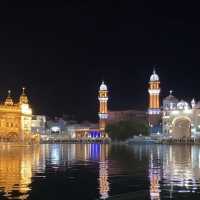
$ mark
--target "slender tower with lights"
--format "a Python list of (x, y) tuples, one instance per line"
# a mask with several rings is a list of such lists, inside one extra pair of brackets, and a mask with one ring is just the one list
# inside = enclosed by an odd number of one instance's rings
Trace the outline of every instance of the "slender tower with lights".
[(99, 108), (99, 129), (103, 131), (105, 131), (106, 123), (106, 122), (108, 118), (108, 90), (106, 85), (103, 81), (100, 87), (99, 94), (99, 96), (98, 97), (100, 105)]
[(160, 90), (161, 92), (160, 86), (160, 82), (159, 77), (154, 68), (153, 73), (150, 78), (149, 87), (149, 91), (148, 89), (149, 95), (149, 107), (148, 111), (149, 117), (149, 123), (150, 127), (152, 127), (159, 124), (161, 118), (160, 101)]

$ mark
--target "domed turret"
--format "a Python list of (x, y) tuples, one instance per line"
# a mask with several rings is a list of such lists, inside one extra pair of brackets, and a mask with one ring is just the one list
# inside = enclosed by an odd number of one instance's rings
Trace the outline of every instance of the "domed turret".
[(12, 106), (14, 104), (12, 99), (11, 96), (11, 90), (8, 90), (8, 95), (6, 99), (4, 104), (8, 106)]
[(102, 83), (100, 87), (100, 91), (107, 91), (107, 87), (105, 83), (104, 82), (103, 80)]
[(182, 100), (177, 104), (177, 107), (179, 110), (188, 109), (190, 108), (188, 103), (186, 101)]
[(28, 98), (26, 94), (25, 93), (25, 89), (23, 86), (22, 91), (22, 93), (20, 97), (20, 104), (28, 104)]
[(150, 78), (151, 83), (152, 82), (159, 81), (159, 76), (157, 74), (155, 69), (154, 68), (153, 73)]
[(174, 91), (170, 90), (170, 92), (169, 96), (165, 97), (167, 98), (164, 98), (163, 102), (163, 106), (164, 110), (171, 110), (176, 108), (178, 101), (178, 99), (173, 96), (172, 93)]

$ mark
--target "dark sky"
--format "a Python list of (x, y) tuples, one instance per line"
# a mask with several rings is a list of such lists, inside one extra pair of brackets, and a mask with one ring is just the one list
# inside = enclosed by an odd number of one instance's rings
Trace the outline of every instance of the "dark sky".
[(0, 8), (0, 78), (0, 89), (1, 101), (5, 96), (8, 89), (12, 89), (14, 96), (19, 95), (21, 86), (26, 85), (33, 106), (34, 112), (49, 115), (75, 114), (78, 119), (95, 119), (98, 107), (97, 96), (98, 87), (103, 78), (110, 88), (110, 99), (109, 106), (111, 110), (126, 109), (147, 109), (147, 86), (149, 77), (155, 64), (161, 79), (162, 96), (166, 96), (169, 90), (173, 89), (177, 97), (189, 100), (193, 97), (200, 99), (200, 23), (199, 5), (190, 2), (166, 1), (132, 0), (98, 1), (73, 1), (50, 2), (44, 4), (28, 1), (22, 3), (18, 1), (2, 4)]

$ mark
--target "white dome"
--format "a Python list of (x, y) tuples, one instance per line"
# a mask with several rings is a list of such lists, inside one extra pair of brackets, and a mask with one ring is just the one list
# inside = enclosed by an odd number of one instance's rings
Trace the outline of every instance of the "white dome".
[(196, 104), (194, 97), (191, 102), (191, 104)]
[(186, 102), (182, 100), (177, 104), (177, 108), (180, 109), (188, 109), (189, 108), (189, 104)]
[(100, 87), (101, 92), (102, 91), (106, 91), (107, 89), (107, 87), (103, 81)]
[(159, 81), (159, 76), (157, 75), (155, 70), (154, 69), (152, 76), (151, 74), (150, 81), (154, 82), (152, 81)]

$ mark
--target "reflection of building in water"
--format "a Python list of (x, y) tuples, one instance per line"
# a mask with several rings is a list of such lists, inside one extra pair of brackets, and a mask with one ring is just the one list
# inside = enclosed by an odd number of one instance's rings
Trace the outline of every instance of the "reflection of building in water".
[(98, 144), (100, 148), (99, 163), (99, 187), (100, 199), (107, 199), (109, 196), (110, 187), (109, 187), (108, 170), (108, 150), (109, 146), (105, 144), (103, 145)]
[(179, 193), (179, 192), (183, 193), (194, 192), (200, 189), (199, 178), (200, 180), (200, 148), (197, 146), (193, 146), (174, 145), (170, 146), (162, 146), (162, 148), (158, 147), (155, 152), (155, 148), (152, 147), (150, 158), (149, 172), (150, 182), (150, 195), (152, 200), (160, 200), (160, 181), (162, 178), (162, 191), (169, 194), (170, 198), (173, 198), (174, 193)]
[(76, 144), (76, 160), (79, 160), (84, 161), (89, 160), (98, 161), (99, 163), (99, 194), (101, 199), (107, 199), (109, 195), (109, 189), (110, 191), (108, 176), (108, 160), (107, 162), (108, 155), (109, 145), (105, 144), (99, 144), (95, 143), (93, 144)]
[(160, 184), (159, 184), (161, 173), (160, 162), (159, 164), (160, 158), (159, 150), (158, 148), (154, 149), (156, 150), (155, 152), (151, 152), (150, 157), (149, 170), (150, 186), (150, 194), (151, 200), (160, 200)]
[(196, 182), (196, 181), (200, 176), (200, 169), (196, 170), (193, 166), (194, 166), (196, 161), (195, 156), (195, 151), (190, 151), (195, 147), (187, 146), (179, 146), (173, 145), (175, 146), (170, 146), (167, 150), (166, 154), (166, 158), (164, 160), (164, 164), (163, 162), (164, 168), (163, 175), (167, 182), (170, 182), (170, 192), (172, 196), (172, 194), (174, 189), (172, 188), (176, 187), (176, 190), (181, 190), (179, 191), (186, 192), (193, 191), (197, 187)]
[(107, 158), (108, 154), (108, 150), (109, 146), (107, 144), (103, 144), (93, 143), (91, 144), (76, 144), (76, 160), (81, 160), (85, 161), (86, 160), (105, 160)]
[[(66, 165), (70, 164), (75, 161), (76, 157), (76, 152), (75, 154), (76, 148), (76, 144), (65, 144), (67, 145), (59, 144), (44, 144), (46, 145), (42, 145), (43, 151), (44, 156), (45, 154), (45, 161), (50, 162), (51, 165)], [(49, 164), (48, 162), (47, 164)]]
[(109, 196), (109, 189), (110, 191), (108, 176), (108, 162), (106, 159), (105, 161), (101, 161), (99, 165), (99, 187), (100, 199), (107, 199)]
[(5, 145), (2, 144), (0, 151), (0, 186), (1, 190), (5, 193), (5, 196), (10, 197), (13, 190), (18, 191), (20, 192), (18, 199), (26, 199), (28, 196), (28, 191), (31, 190), (30, 186), (32, 175), (33, 177), (32, 170), (33, 166), (38, 164), (39, 162), (39, 158), (40, 152), (39, 147), (32, 148), (30, 147), (17, 147)]
[(45, 160), (50, 162), (51, 164), (58, 165), (62, 164), (63, 165), (72, 163), (77, 161), (81, 161), (94, 160), (98, 161), (102, 160), (105, 161), (108, 155), (108, 145), (104, 144), (82, 144), (78, 143), (76, 144), (65, 144), (67, 145), (59, 144), (46, 144), (41, 146), (42, 151), (45, 156)]

